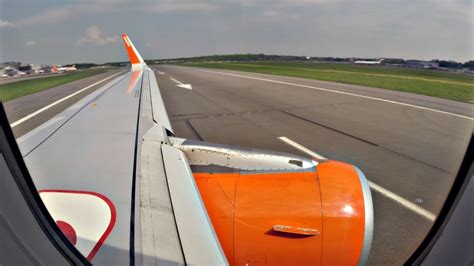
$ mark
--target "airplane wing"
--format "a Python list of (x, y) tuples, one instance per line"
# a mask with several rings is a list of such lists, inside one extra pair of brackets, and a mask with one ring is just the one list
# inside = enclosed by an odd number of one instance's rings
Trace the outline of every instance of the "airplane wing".
[[(210, 143), (179, 138), (174, 135), (154, 72), (148, 67), (127, 35), (123, 34), (122, 38), (131, 63), (130, 71), (124, 73), (40, 126), (17, 140), (21, 155), (38, 195), (31, 188), (34, 199), (41, 199), (51, 216), (48, 221), (53, 231), (61, 235), (57, 249), (62, 254), (72, 246), (88, 261), (97, 264), (241, 265), (246, 264), (365, 264), (370, 248), (373, 228), (372, 201), (367, 181), (361, 171), (351, 165), (333, 161), (302, 157), (289, 154)], [(22, 251), (41, 257), (27, 246)]]

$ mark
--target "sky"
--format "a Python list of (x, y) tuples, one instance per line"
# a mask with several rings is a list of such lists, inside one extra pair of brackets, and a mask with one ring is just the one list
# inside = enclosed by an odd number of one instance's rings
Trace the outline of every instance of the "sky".
[(128, 60), (119, 36), (125, 31), (145, 59), (155, 59), (218, 54), (249, 53), (313, 56), (422, 59), (426, 60), (437, 59), (466, 61), (474, 59), (473, 40), (473, 0), (272, 0), (112, 0), (0, 0), (0, 62), (13, 60), (25, 63), (48, 64), (63, 64), (77, 62), (89, 62), (100, 63)]

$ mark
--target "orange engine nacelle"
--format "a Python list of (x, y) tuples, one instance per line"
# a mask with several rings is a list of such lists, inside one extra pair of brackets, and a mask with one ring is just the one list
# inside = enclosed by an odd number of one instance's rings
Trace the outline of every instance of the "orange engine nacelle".
[[(372, 228), (366, 233), (366, 215), (363, 188), (361, 174), (354, 166), (334, 161), (328, 161), (318, 164), (315, 172), (293, 172), (248, 174), (244, 173), (194, 173), (195, 179), (216, 233), (230, 265), (354, 265), (366, 258), (368, 251), (364, 246), (370, 245)], [(370, 214), (372, 209), (370, 200)]]

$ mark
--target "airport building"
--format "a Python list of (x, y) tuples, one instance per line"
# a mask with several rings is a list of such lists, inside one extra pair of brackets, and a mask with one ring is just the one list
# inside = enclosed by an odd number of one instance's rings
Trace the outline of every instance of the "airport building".
[(15, 62), (11, 61), (13, 62), (6, 62), (0, 63), (0, 69), (8, 68), (9, 67), (17, 69), (20, 67), (21, 63), (19, 62)]
[(439, 68), (439, 63), (431, 61), (413, 60), (407, 60), (405, 65), (406, 67), (415, 68), (432, 69)]
[(52, 67), (48, 65), (30, 64), (21, 65), (21, 63), (19, 62), (6, 62), (4, 63), (0, 63), (0, 78), (4, 78), (17, 76), (22, 75), (34, 75), (48, 73), (52, 72)]
[(1, 77), (7, 77), (16, 76), (18, 74), (18, 70), (12, 67), (8, 66), (2, 69)]
[(50, 67), (41, 65), (33, 64), (26, 64), (28, 65), (23, 65), (18, 68), (18, 70), (24, 72), (24, 73), (29, 75), (32, 74), (39, 74), (48, 72), (50, 72), (46, 70), (50, 69)]

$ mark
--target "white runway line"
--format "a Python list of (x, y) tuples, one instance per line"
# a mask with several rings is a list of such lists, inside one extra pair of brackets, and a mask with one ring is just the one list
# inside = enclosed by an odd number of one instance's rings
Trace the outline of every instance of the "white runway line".
[(113, 75), (103, 79), (84, 88), (69, 95), (50, 104), (26, 116), (10, 124), (11, 128), (13, 128), (32, 118), (41, 113), (58, 104), (80, 93), (89, 89), (102, 82), (112, 78), (120, 74), (123, 74), (123, 72), (120, 72)]
[(416, 213), (433, 222), (435, 221), (436, 217), (436, 215), (429, 211), (425, 209), (420, 207), (413, 203), (394, 193), (370, 181), (369, 180), (369, 185), (371, 189), (378, 192), (384, 196), (391, 199), (395, 201), (404, 207)]
[[(402, 206), (410, 210), (432, 222), (434, 222), (436, 218), (436, 215), (429, 211), (392, 192), (370, 181), (369, 180), (369, 185), (372, 190), (377, 192), (386, 197), (396, 202)], [(315, 157), (322, 160), (326, 159), (326, 158), (318, 154), (298, 143), (284, 136), (282, 136), (277, 138), (302, 152), (303, 152), (311, 156), (311, 157)]]
[(185, 84), (171, 77), (172, 78), (169, 78), (180, 85), (181, 85)]
[(368, 96), (352, 93), (334, 90), (318, 87), (306, 85), (287, 82), (269, 79), (264, 78), (260, 78), (249, 76), (234, 74), (216, 71), (205, 70), (201, 69), (197, 69), (189, 68), (198, 71), (216, 74), (236, 77), (255, 80), (270, 82), (280, 84), (293, 86), (307, 88), (334, 93), (353, 96), (363, 98), (395, 104), (425, 110), (439, 113), (449, 115), (466, 119), (470, 120), (474, 120), (474, 118), (449, 112), (434, 109), (406, 103)]
[(192, 88), (191, 84), (185, 84), (171, 77), (169, 78), (178, 84), (177, 86), (183, 88), (190, 90), (192, 90)]
[(294, 141), (284, 136), (282, 136), (277, 138), (295, 148), (304, 152), (312, 157), (317, 159), (320, 160), (326, 160), (326, 158), (305, 147)]

